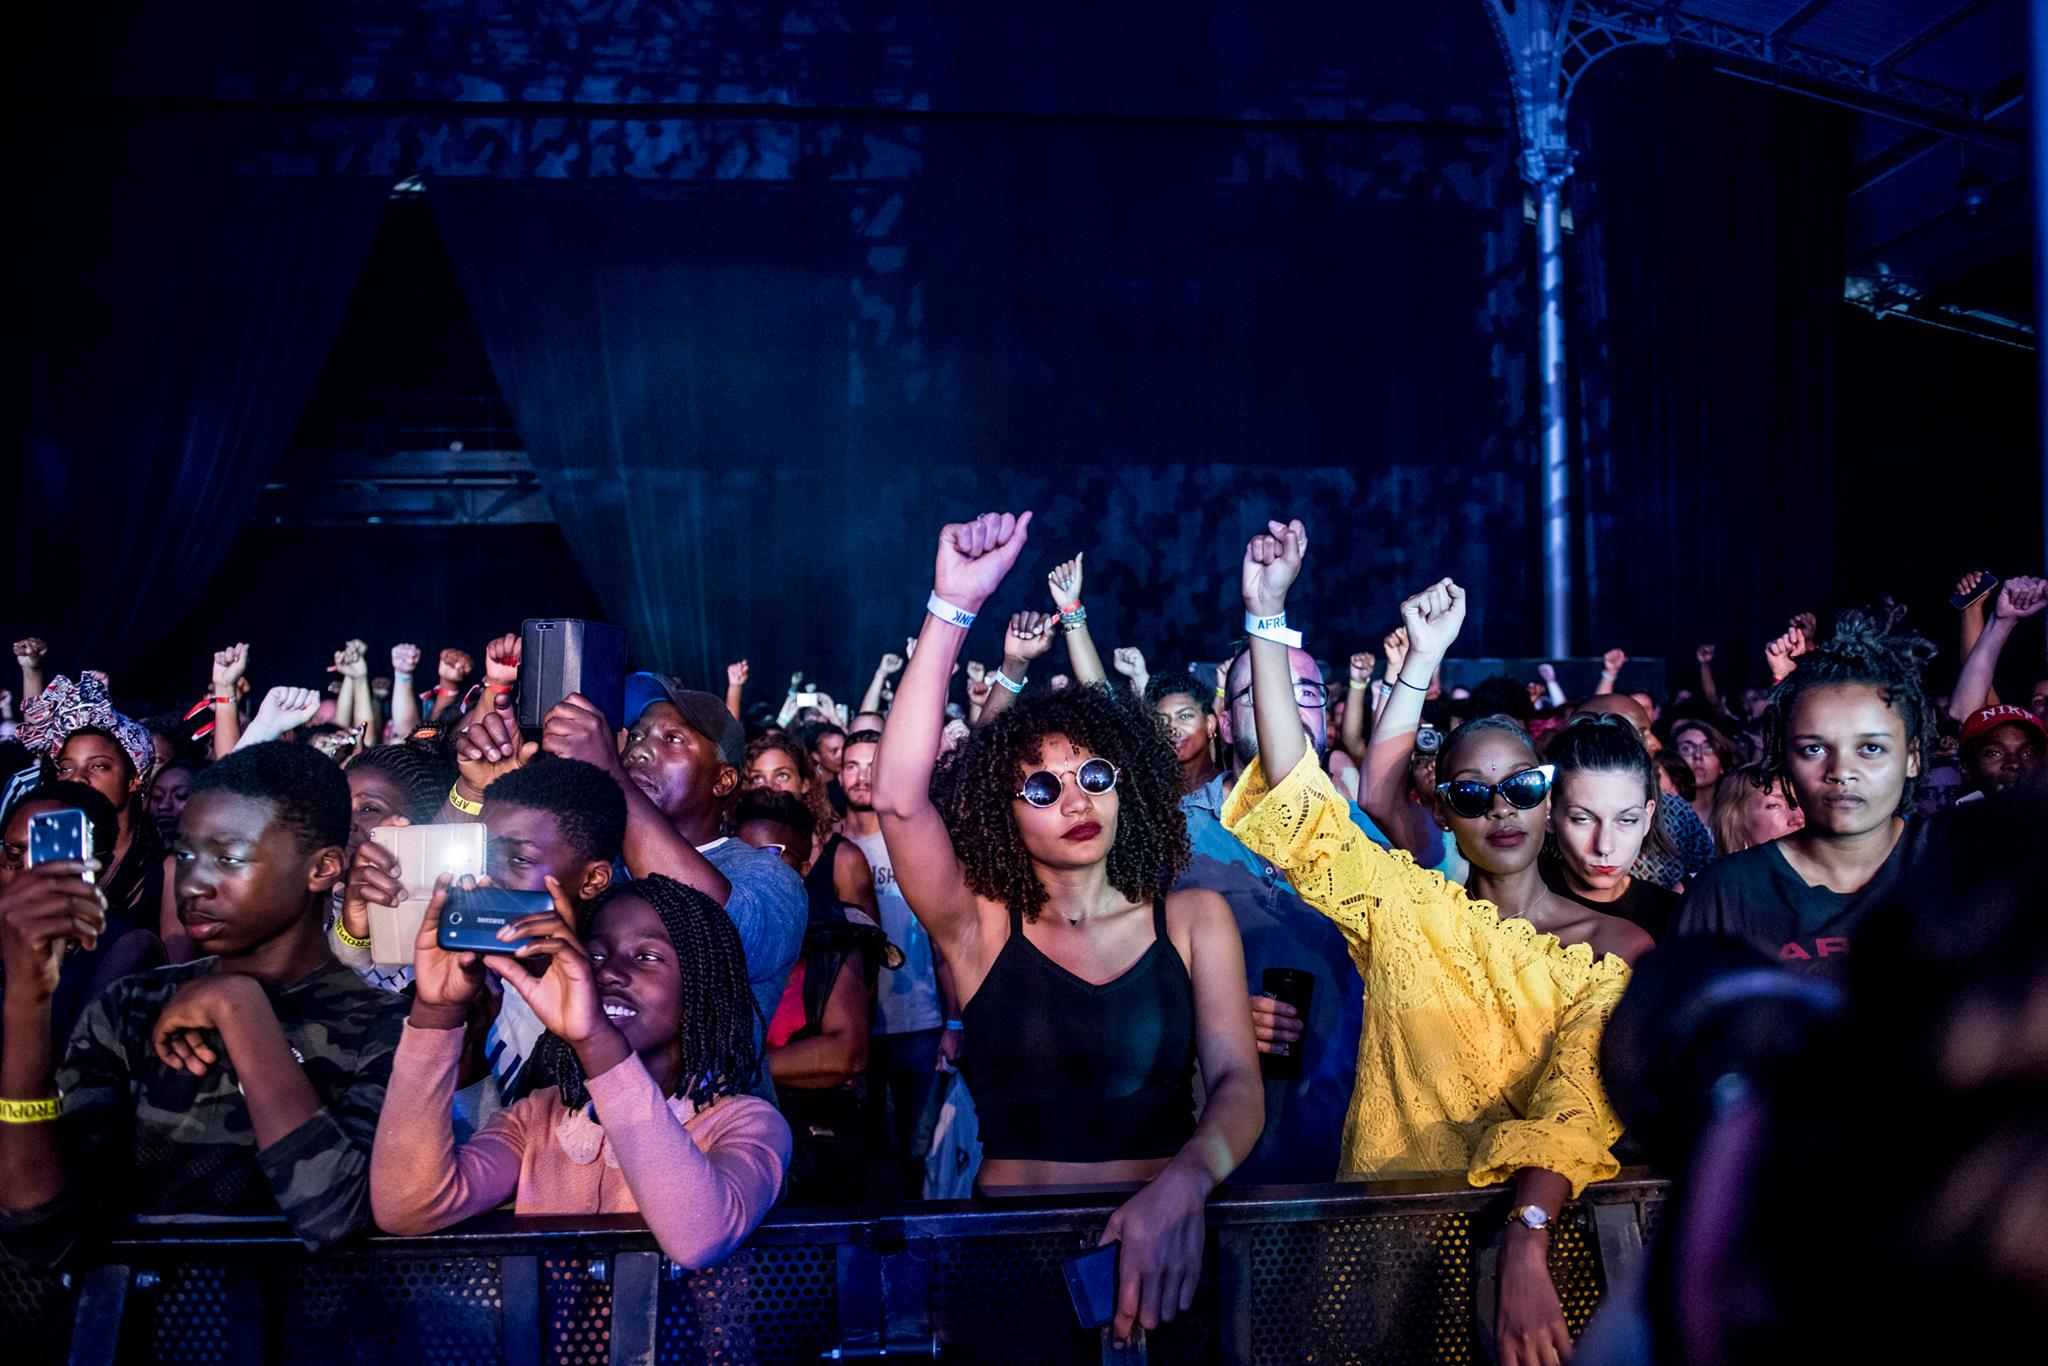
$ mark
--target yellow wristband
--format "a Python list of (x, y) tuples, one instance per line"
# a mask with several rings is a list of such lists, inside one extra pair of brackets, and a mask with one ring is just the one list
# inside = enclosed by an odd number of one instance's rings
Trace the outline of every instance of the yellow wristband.
[(30, 1100), (18, 1100), (0, 1099), (0, 1123), (29, 1124), (53, 1121), (59, 1118), (61, 1111), (61, 1101), (55, 1097)]
[(366, 949), (370, 947), (372, 941), (367, 938), (359, 938), (350, 933), (341, 921), (337, 920), (333, 928), (335, 936), (342, 944), (355, 949)]
[(460, 812), (473, 816), (480, 815), (482, 808), (481, 802), (473, 802), (462, 796), (458, 785), (450, 788), (447, 800), (450, 805)]

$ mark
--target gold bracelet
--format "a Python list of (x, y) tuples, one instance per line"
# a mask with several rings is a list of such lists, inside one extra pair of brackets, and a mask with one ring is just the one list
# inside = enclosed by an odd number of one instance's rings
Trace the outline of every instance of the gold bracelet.
[(30, 1100), (0, 1099), (0, 1123), (29, 1124), (46, 1122), (58, 1119), (61, 1113), (61, 1101), (55, 1097)]
[(336, 938), (343, 944), (354, 949), (366, 949), (370, 947), (372, 942), (369, 938), (358, 938), (348, 931), (342, 921), (337, 919), (333, 927)]
[(473, 816), (480, 815), (483, 808), (481, 803), (470, 801), (461, 795), (459, 784), (451, 787), (447, 800), (452, 807), (462, 813)]

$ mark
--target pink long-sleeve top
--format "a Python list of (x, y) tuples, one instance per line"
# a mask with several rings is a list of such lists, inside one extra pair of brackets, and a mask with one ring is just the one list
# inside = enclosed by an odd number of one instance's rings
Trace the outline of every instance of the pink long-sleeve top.
[(376, 1131), (371, 1164), (371, 1201), (376, 1223), (391, 1234), (429, 1234), (514, 1199), (514, 1213), (543, 1215), (641, 1213), (667, 1257), (692, 1269), (718, 1264), (745, 1240), (777, 1200), (791, 1151), (791, 1130), (775, 1107), (756, 1097), (730, 1094), (701, 1109), (685, 1098), (665, 1098), (636, 1055), (586, 1082), (600, 1125), (587, 1111), (569, 1112), (552, 1087), (503, 1110), (460, 1147), (454, 1141), (450, 1107), (464, 1031), (417, 1028), (406, 1023)]

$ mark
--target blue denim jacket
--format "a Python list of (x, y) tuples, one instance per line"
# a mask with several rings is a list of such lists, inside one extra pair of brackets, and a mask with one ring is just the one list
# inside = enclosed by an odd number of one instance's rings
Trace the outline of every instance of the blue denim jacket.
[[(1228, 790), (1228, 779), (1219, 777), (1181, 799), (1193, 850), (1192, 862), (1176, 887), (1213, 890), (1228, 900), (1243, 940), (1250, 991), (1257, 994), (1263, 969), (1278, 967), (1301, 968), (1313, 973), (1315, 985), (1306, 1016), (1301, 1077), (1291, 1081), (1268, 1080), (1265, 1085), (1266, 1124), (1258, 1144), (1230, 1180), (1243, 1185), (1332, 1181), (1339, 1166), (1342, 1131), (1349, 1108), (1362, 1020), (1362, 984), (1340, 931), (1328, 919), (1300, 899), (1277, 867), (1249, 850), (1220, 824), (1220, 812)], [(1350, 815), (1361, 831), (1383, 846), (1390, 841), (1354, 803)]]

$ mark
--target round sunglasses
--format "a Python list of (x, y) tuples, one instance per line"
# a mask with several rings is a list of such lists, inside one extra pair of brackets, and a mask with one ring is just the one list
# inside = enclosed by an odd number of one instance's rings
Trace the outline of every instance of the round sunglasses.
[[(1065, 776), (1042, 768), (1028, 775), (1015, 795), (1037, 808), (1048, 808), (1060, 801)], [(1117, 767), (1105, 758), (1091, 758), (1072, 771), (1076, 785), (1082, 792), (1092, 795), (1101, 795), (1114, 789), (1119, 773)]]
[(1545, 764), (1512, 774), (1497, 784), (1488, 784), (1472, 780), (1455, 780), (1438, 783), (1437, 792), (1455, 814), (1470, 819), (1482, 818), (1490, 811), (1496, 794), (1506, 799), (1511, 806), (1520, 810), (1528, 810), (1540, 805), (1550, 792), (1556, 772), (1555, 765)]

